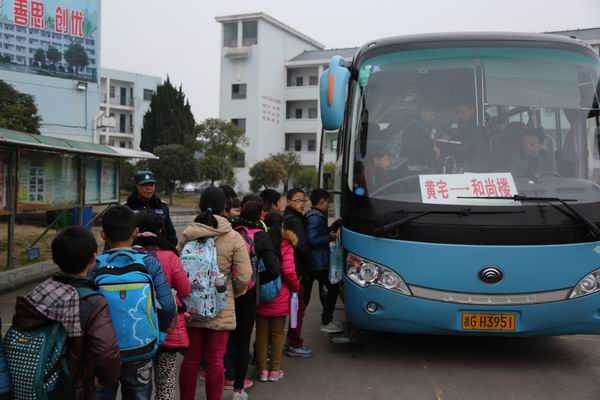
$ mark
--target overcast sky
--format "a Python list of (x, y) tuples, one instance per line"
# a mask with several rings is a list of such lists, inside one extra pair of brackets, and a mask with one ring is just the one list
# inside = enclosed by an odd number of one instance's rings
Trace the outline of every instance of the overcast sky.
[(101, 66), (164, 77), (169, 75), (176, 84), (181, 84), (190, 101), (196, 121), (218, 116), (220, 48), (220, 24), (214, 20), (214, 16), (254, 12), (264, 12), (322, 43), (329, 48), (357, 47), (372, 39), (403, 34), (457, 31), (513, 31), (534, 32), (600, 27), (600, 0), (428, 0), (388, 0), (345, 1), (339, 0), (253, 0), (102, 0)]

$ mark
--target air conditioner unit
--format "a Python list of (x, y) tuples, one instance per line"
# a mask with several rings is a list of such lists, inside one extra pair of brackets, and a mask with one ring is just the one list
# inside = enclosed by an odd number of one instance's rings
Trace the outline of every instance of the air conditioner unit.
[(99, 128), (116, 128), (117, 125), (116, 118), (103, 115), (100, 119), (99, 124)]

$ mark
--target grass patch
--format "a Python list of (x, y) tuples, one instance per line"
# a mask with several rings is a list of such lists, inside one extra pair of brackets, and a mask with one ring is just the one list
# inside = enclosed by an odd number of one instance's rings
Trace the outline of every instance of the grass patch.
[[(26, 254), (27, 249), (42, 233), (46, 227), (24, 224), (15, 224), (15, 231), (14, 248), (13, 259), (15, 268), (34, 263), (51, 259), (51, 243), (59, 230), (54, 229), (50, 229), (46, 234), (36, 245), (40, 250), (40, 257), (33, 261), (29, 261)], [(8, 224), (5, 222), (0, 223), (0, 270), (6, 270), (7, 266), (8, 232)], [(100, 228), (94, 227), (92, 231), (101, 249), (105, 245), (100, 235)]]

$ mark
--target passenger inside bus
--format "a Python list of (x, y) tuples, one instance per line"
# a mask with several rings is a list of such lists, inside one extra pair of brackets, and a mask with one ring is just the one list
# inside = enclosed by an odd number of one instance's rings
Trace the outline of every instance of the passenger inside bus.
[(392, 156), (391, 170), (407, 169), (416, 173), (421, 173), (430, 172), (434, 158), (439, 159), (441, 153), (439, 147), (432, 141), (432, 127), (436, 112), (433, 103), (424, 99), (419, 101), (416, 116), (407, 122), (400, 132), (396, 133), (391, 140), (390, 152)]
[(540, 173), (546, 173), (558, 175), (558, 173), (552, 149), (548, 150), (544, 148), (546, 137), (541, 128), (535, 129), (528, 128), (524, 133), (521, 139), (521, 147), (519, 151), (515, 151), (510, 158), (511, 166), (511, 172), (519, 176), (533, 176)]

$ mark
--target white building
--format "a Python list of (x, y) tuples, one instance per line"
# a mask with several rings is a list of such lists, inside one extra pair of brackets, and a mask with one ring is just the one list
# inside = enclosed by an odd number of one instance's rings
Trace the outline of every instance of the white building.
[[(272, 154), (287, 150), (297, 152), (305, 166), (317, 166), (321, 127), (319, 109), (318, 79), (333, 54), (342, 54), (350, 60), (357, 49), (325, 50), (322, 44), (264, 13), (218, 16), (215, 20), (222, 24), (221, 46), (220, 101), (219, 118), (228, 120), (245, 129), (249, 144), (245, 151), (245, 158), (238, 160), (236, 173), (239, 189), (244, 190), (248, 187), (250, 167)], [(326, 161), (333, 161), (336, 147), (336, 136), (330, 133), (325, 141)]]
[[(152, 98), (157, 86), (162, 83), (162, 78), (105, 68), (101, 68), (100, 90), (100, 109), (106, 117), (114, 118), (115, 126), (99, 128), (97, 135), (99, 143), (119, 147), (140, 150), (141, 130), (143, 126), (143, 118), (150, 105)], [(97, 119), (97, 123), (102, 120)]]

